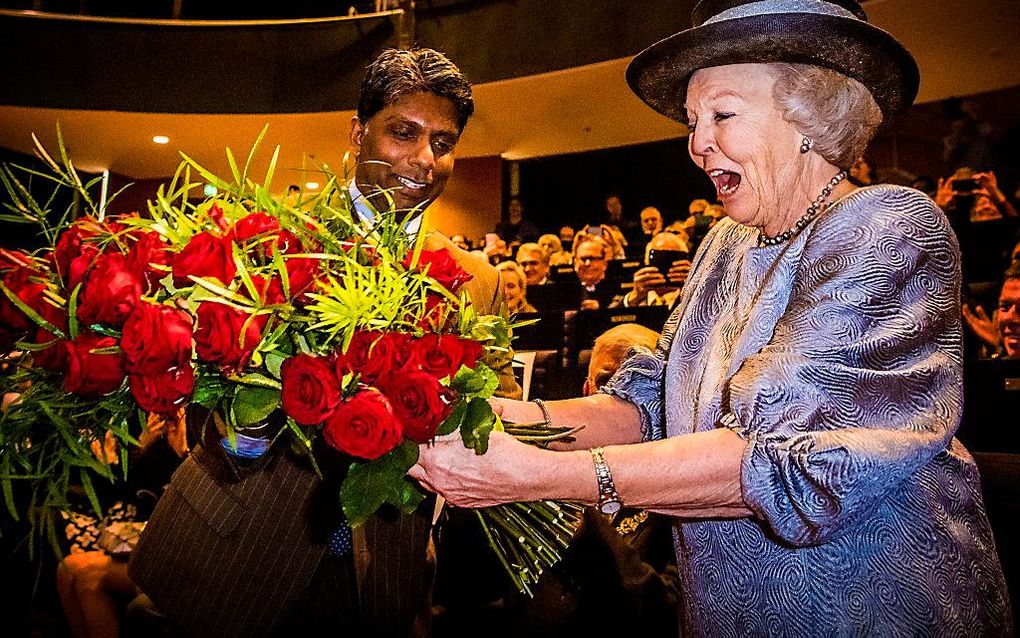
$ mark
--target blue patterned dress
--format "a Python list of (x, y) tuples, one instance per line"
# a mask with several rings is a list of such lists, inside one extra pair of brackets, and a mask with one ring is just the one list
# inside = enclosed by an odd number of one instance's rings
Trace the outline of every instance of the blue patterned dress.
[(604, 390), (638, 405), (648, 440), (729, 427), (746, 441), (740, 476), (743, 497), (754, 516), (742, 519), (678, 521), (675, 536), (684, 596), (684, 635), (731, 636), (998, 635), (1011, 634), (1010, 604), (982, 502), (978, 473), (971, 457), (953, 436), (962, 410), (962, 379), (959, 250), (945, 216), (925, 195), (903, 187), (877, 186), (858, 190), (837, 202), (789, 243), (758, 248), (757, 231), (724, 218), (704, 241), (678, 307), (668, 321), (656, 351), (632, 356)]

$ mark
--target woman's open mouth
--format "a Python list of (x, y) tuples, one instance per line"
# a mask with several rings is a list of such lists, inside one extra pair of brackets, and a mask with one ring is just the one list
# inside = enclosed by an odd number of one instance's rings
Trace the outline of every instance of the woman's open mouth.
[(715, 185), (720, 196), (727, 196), (733, 194), (739, 187), (741, 181), (741, 177), (738, 173), (721, 169), (713, 169), (707, 172)]

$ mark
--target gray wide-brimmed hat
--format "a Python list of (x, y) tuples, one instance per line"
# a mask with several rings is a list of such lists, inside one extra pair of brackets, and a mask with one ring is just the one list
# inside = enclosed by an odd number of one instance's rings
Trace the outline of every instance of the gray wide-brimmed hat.
[(832, 69), (859, 81), (869, 90), (886, 117), (904, 111), (916, 97), (920, 79), (918, 67), (910, 53), (889, 33), (868, 23), (866, 14), (855, 0), (702, 0), (692, 11), (692, 27), (660, 41), (641, 52), (629, 64), (626, 76), (631, 89), (653, 109), (677, 121), (685, 121), (684, 105), (690, 76), (698, 69), (731, 64), (781, 62), (803, 63)]

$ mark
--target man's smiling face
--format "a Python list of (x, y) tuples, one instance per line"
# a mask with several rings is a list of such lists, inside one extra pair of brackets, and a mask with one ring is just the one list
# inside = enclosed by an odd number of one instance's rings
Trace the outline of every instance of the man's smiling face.
[[(388, 191), (399, 209), (409, 209), (424, 203), (428, 205), (441, 194), (454, 167), (454, 150), (459, 138), (456, 109), (450, 101), (427, 92), (414, 92), (402, 96), (364, 122), (354, 117), (349, 141), (357, 157), (355, 180), (359, 188), (366, 196), (380, 189)], [(371, 201), (377, 208), (386, 209), (385, 196), (376, 195)]]

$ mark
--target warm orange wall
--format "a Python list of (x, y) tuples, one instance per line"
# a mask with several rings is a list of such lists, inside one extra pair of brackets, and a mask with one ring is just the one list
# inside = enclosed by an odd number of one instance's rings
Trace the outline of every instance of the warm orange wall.
[(460, 233), (465, 234), (472, 240), (480, 238), (493, 229), (499, 220), (502, 204), (502, 159), (498, 156), (457, 160), (454, 171), (442, 195), (429, 210), (430, 225), (448, 236)]

